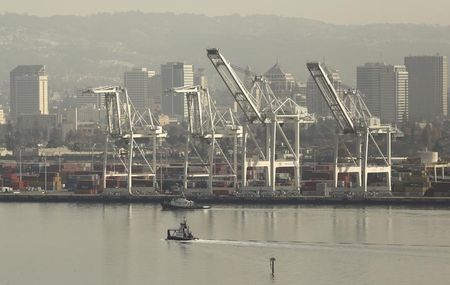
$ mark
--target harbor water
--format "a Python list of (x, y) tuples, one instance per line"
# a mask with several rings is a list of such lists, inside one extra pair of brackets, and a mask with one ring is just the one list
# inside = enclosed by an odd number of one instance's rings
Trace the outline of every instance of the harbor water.
[[(435, 208), (315, 206), (215, 206), (207, 210), (181, 211), (162, 211), (159, 204), (132, 204), (8, 203), (0, 203), (0, 284), (85, 284), (194, 284), (198, 285), (223, 284), (403, 284), (448, 284), (450, 277), (450, 209)], [(199, 240), (187, 242), (165, 241), (166, 229), (177, 227), (184, 217)], [(275, 257), (275, 275), (271, 274), (270, 257)]]

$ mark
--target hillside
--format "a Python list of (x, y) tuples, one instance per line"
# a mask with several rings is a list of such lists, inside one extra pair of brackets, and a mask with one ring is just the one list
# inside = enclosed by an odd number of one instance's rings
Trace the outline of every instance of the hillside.
[(205, 54), (205, 47), (219, 47), (229, 59), (241, 66), (249, 65), (256, 71), (266, 71), (279, 58), (280, 63), (300, 80), (305, 80), (307, 75), (305, 64), (307, 60), (323, 60), (339, 69), (345, 82), (355, 84), (355, 66), (368, 61), (382, 61), (402, 64), (404, 55), (427, 54), (437, 54), (450, 55), (450, 27), (406, 24), (399, 25), (387, 24), (356, 26), (339, 26), (306, 19), (271, 16), (252, 16), (242, 17), (237, 15), (217, 17), (209, 17), (198, 15), (146, 14), (138, 12), (100, 14), (89, 16), (56, 16), (45, 18), (24, 15), (8, 14), (0, 15), (0, 80), (3, 92), (7, 96), (9, 71), (18, 64), (45, 64), (50, 75), (51, 90), (69, 94), (77, 87), (96, 84), (110, 84), (122, 81), (123, 71), (135, 66), (143, 65), (158, 69), (160, 64), (169, 61), (185, 61), (212, 70)]

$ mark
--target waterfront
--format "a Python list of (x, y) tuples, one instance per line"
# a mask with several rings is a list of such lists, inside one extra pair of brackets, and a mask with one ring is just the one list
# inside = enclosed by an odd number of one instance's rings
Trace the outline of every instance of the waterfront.
[[(174, 284), (178, 283), (191, 284), (352, 284), (447, 284), (450, 277), (449, 267), (450, 253), (450, 211), (445, 208), (411, 208), (387, 206), (358, 207), (328, 206), (264, 206), (260, 205), (232, 206), (218, 205), (209, 210), (184, 212), (162, 211), (159, 205), (149, 204), (6, 203), (0, 203), (0, 234), (2, 241), (0, 245), (0, 268), (1, 284)], [(164, 240), (166, 229), (177, 225), (184, 216), (200, 240), (189, 243), (168, 242)], [(275, 277), (271, 277), (269, 271), (269, 259), (276, 256)]]
[[(188, 198), (203, 204), (228, 205), (256, 205), (260, 204), (271, 205), (313, 205), (311, 206), (326, 205), (367, 206), (384, 206), (437, 207), (450, 208), (450, 197), (397, 197), (393, 196), (379, 197), (364, 196), (350, 197), (343, 195), (336, 197), (310, 196), (277, 196), (213, 196), (209, 195), (207, 196), (188, 196)], [(7, 193), (0, 194), (0, 202), (24, 202), (31, 203), (35, 202), (44, 203), (89, 203), (93, 204), (136, 203), (160, 203), (171, 199), (177, 196), (160, 194), (148, 195), (108, 195), (96, 194), (92, 195), (76, 194), (72, 192), (62, 191), (47, 191), (42, 193), (38, 192), (29, 192)]]

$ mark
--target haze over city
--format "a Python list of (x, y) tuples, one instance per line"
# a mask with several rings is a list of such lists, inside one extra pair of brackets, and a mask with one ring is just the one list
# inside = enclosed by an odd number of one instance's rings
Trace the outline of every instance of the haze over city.
[(450, 278), (450, 97), (448, 57), (450, 53), (450, 0), (277, 0), (73, 0), (0, 0), (0, 275), (0, 284), (190, 285), (233, 284), (289, 285), (294, 284), (353, 284), (380, 285), (419, 284), (448, 285)]
[(84, 15), (107, 12), (139, 11), (157, 13), (163, 12), (203, 14), (210, 16), (228, 15), (232, 14), (251, 15), (255, 14), (276, 15), (291, 17), (299, 17), (337, 24), (400, 23), (433, 24), (450, 25), (450, 18), (448, 14), (450, 10), (450, 2), (445, 0), (432, 0), (428, 1), (418, 0), (403, 0), (399, 1), (385, 0), (371, 1), (349, 0), (325, 0), (321, 1), (289, 0), (261, 0), (241, 1), (237, 0), (219, 1), (197, 0), (168, 0), (164, 1), (132, 0), (125, 1), (113, 0), (101, 0), (91, 1), (87, 0), (71, 1), (47, 0), (36, 1), (32, 0), (18, 0), (16, 1), (5, 1), (1, 4), (0, 12), (26, 13), (32, 15), (46, 16), (59, 15)]

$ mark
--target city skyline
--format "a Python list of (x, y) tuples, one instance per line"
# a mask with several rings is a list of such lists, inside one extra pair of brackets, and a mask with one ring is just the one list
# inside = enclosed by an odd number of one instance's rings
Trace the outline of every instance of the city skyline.
[(204, 0), (96, 0), (92, 1), (16, 0), (0, 4), (0, 216), (2, 239), (0, 268), (1, 284), (196, 284), (252, 284), (271, 285), (294, 284), (447, 284), (450, 277), (446, 260), (450, 260), (450, 117), (449, 111), (450, 0), (325, 0), (321, 1), (279, 0), (216, 1)]
[[(341, 0), (337, 1), (329, 0), (319, 2), (287, 0), (279, 0), (275, 6), (272, 0), (252, 1), (244, 1), (230, 0), (226, 6), (217, 10), (216, 3), (204, 0), (180, 1), (181, 0), (157, 1), (131, 0), (127, 2), (100, 0), (94, 2), (85, 0), (70, 3), (51, 0), (45, 0), (38, 2), (27, 0), (22, 0), (2, 4), (1, 13), (23, 13), (40, 16), (67, 15), (87, 15), (91, 14), (130, 11), (155, 12), (155, 13), (198, 14), (209, 16), (219, 16), (235, 14), (246, 15), (253, 15), (257, 14), (304, 18), (322, 21), (327, 23), (340, 24), (404, 23), (450, 25), (450, 19), (447, 12), (450, 8), (450, 2), (442, 0), (433, 0), (424, 2), (420, 0), (400, 1), (391, 2), (387, 0), (373, 1)], [(333, 6), (333, 9), (323, 9), (324, 6)]]
[(408, 121), (408, 72), (404, 65), (394, 65), (383, 63), (366, 63), (357, 67), (357, 88), (361, 93), (365, 95), (365, 102), (373, 115), (379, 117), (382, 121), (392, 123), (403, 123)]

